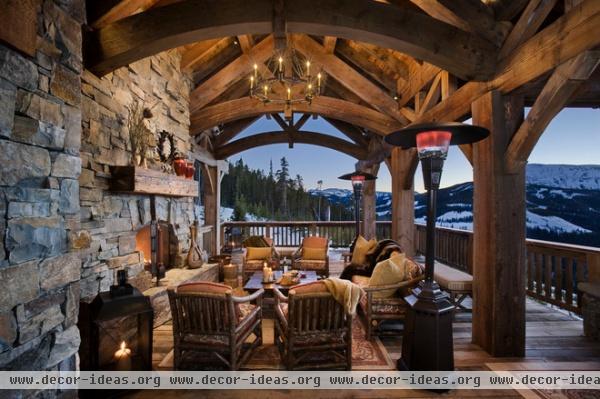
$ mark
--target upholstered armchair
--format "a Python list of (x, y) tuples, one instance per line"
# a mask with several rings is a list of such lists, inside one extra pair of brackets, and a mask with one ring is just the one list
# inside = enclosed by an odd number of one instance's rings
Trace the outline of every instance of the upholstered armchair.
[(329, 247), (329, 241), (328, 237), (308, 236), (310, 237), (304, 237), (301, 245), (292, 257), (292, 267), (297, 270), (312, 270), (321, 276), (325, 277), (329, 277), (329, 257), (328, 253)]
[(359, 285), (365, 293), (359, 305), (359, 311), (364, 318), (367, 339), (370, 340), (373, 334), (384, 335), (388, 333), (380, 328), (383, 322), (390, 320), (404, 321), (409, 305), (403, 298), (412, 293), (412, 289), (416, 288), (418, 284), (424, 277), (424, 270), (420, 265), (410, 259), (406, 259), (409, 269), (405, 280), (388, 284), (386, 283), (374, 285), (371, 280), (371, 277), (356, 275), (352, 277), (352, 282)]
[(288, 370), (342, 369), (351, 371), (352, 363), (351, 357), (352, 347), (352, 316), (344, 310), (344, 306), (337, 302), (322, 281), (291, 287), (288, 298), (274, 287), (275, 305), (275, 323), (274, 340), (279, 350), (283, 362)]
[[(168, 294), (173, 321), (174, 349), (174, 367), (176, 371), (181, 368), (183, 358), (190, 352), (208, 352), (214, 354), (229, 370), (238, 370), (241, 364), (248, 360), (254, 350), (262, 344), (262, 314), (261, 301), (264, 290), (260, 290), (249, 296), (239, 297), (233, 296), (231, 287), (221, 284), (209, 282), (195, 282), (180, 285), (174, 288), (170, 286)], [(251, 343), (246, 342), (252, 333), (255, 337)]]
[(253, 245), (257, 245), (250, 242), (245, 243), (245, 245), (242, 266), (242, 272), (243, 280), (245, 281), (249, 278), (257, 271), (262, 271), (265, 260), (269, 265), (277, 270), (279, 257), (273, 245), (273, 240), (267, 237), (259, 237), (269, 246), (250, 246)]

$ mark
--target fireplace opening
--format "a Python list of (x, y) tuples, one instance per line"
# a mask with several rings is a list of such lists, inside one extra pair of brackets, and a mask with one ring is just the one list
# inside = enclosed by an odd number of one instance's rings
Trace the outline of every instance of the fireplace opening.
[[(157, 222), (157, 240), (156, 261), (158, 265), (163, 265), (166, 270), (183, 266), (182, 265), (181, 247), (173, 225), (164, 221)], [(144, 270), (152, 272), (151, 267), (152, 254), (151, 239), (151, 225), (149, 224), (139, 229), (136, 235), (136, 250), (141, 251), (144, 261)]]

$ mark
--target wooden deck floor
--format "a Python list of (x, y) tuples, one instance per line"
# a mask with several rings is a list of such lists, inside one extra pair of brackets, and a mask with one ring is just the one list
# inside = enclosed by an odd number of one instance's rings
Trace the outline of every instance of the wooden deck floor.
[[(587, 340), (583, 335), (583, 327), (581, 319), (564, 311), (549, 306), (527, 298), (526, 315), (526, 358), (493, 358), (471, 342), (471, 313), (457, 313), (453, 325), (455, 357), (456, 368), (482, 370), (495, 368), (509, 370), (527, 369), (532, 370), (600, 370), (600, 343)], [(459, 398), (463, 397), (534, 398), (539, 397), (531, 391), (513, 391), (501, 390), (453, 391), (440, 395), (425, 391), (396, 390), (384, 391), (357, 390), (353, 391), (315, 391), (261, 391), (259, 396), (266, 399), (271, 398), (295, 397), (302, 398), (407, 398), (446, 397)], [(258, 397), (259, 391), (176, 391), (170, 392), (160, 391), (160, 399), (215, 398), (249, 398)], [(154, 366), (172, 349), (172, 328), (167, 324), (156, 329), (154, 337)], [(401, 337), (383, 337), (382, 341), (393, 360), (399, 359), (401, 351)], [(159, 393), (147, 391), (129, 395), (133, 398), (152, 398)]]

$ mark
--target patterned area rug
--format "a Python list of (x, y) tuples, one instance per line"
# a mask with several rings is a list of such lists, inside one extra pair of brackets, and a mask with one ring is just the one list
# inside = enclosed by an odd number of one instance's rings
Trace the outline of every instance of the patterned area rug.
[[(365, 329), (362, 322), (356, 317), (353, 322), (353, 331), (352, 360), (353, 370), (395, 370), (395, 365), (381, 341), (375, 337), (370, 341), (366, 340), (365, 333)], [(273, 319), (263, 319), (263, 345), (257, 349), (248, 362), (242, 366), (242, 370), (284, 370), (278, 349), (274, 344), (273, 335)], [(173, 350), (171, 350), (159, 364), (158, 369), (173, 369)], [(203, 354), (202, 359), (194, 359), (193, 362), (197, 364), (201, 361), (205, 364), (215, 364)]]

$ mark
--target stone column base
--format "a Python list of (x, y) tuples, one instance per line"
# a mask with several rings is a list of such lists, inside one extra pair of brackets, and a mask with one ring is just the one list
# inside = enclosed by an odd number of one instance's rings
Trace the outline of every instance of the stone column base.
[(585, 336), (592, 339), (596, 341), (600, 341), (600, 299), (584, 292), (582, 300), (582, 313), (584, 325), (584, 332)]

